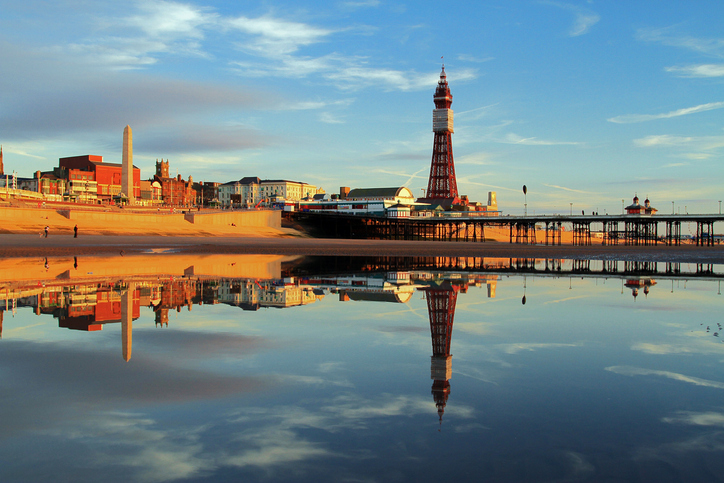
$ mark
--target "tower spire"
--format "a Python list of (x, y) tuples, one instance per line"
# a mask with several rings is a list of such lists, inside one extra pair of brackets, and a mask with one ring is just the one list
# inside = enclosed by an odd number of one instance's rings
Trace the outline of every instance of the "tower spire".
[(434, 95), (433, 126), (434, 138), (433, 151), (427, 193), (427, 199), (458, 199), (458, 192), (454, 167), (452, 144), (453, 122), (452, 97), (446, 77), (445, 69), (443, 64), (437, 87)]

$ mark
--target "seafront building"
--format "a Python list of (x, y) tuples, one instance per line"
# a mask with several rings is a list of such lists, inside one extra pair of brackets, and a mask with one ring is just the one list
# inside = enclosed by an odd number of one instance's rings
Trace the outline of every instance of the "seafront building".
[(633, 203), (625, 208), (627, 214), (632, 215), (652, 215), (656, 214), (658, 210), (652, 207), (648, 198), (646, 198), (643, 205), (639, 204), (639, 199), (636, 194), (633, 199)]
[(190, 175), (187, 182), (179, 174), (175, 177), (169, 177), (169, 161), (161, 159), (161, 161), (156, 160), (156, 172), (151, 184), (156, 184), (160, 189), (160, 199), (164, 205), (171, 206), (178, 206), (187, 207), (197, 205), (197, 193), (194, 187), (193, 179)]
[(226, 208), (230, 207), (249, 208), (261, 206), (269, 206), (274, 203), (284, 201), (297, 202), (305, 198), (310, 198), (323, 191), (315, 186), (303, 182), (284, 180), (262, 180), (258, 177), (244, 177), (237, 181), (231, 181), (218, 186), (218, 198), (221, 206)]

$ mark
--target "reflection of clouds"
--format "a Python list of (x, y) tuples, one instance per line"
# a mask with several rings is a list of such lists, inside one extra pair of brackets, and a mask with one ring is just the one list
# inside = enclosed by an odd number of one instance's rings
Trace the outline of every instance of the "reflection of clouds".
[(637, 343), (632, 346), (631, 349), (651, 354), (662, 355), (688, 353), (693, 352), (690, 348), (679, 345), (667, 344), (641, 343)]
[(268, 349), (272, 344), (269, 339), (257, 336), (247, 336), (224, 332), (211, 333), (207, 332), (197, 332), (177, 330), (167, 330), (161, 331), (153, 330), (134, 331), (136, 346), (139, 340), (143, 343), (151, 343), (154, 347), (154, 353), (163, 350), (187, 357), (201, 358), (212, 357), (244, 357), (258, 352), (262, 349)]
[(584, 455), (573, 451), (568, 451), (563, 453), (570, 463), (570, 470), (571, 476), (576, 477), (576, 479), (589, 476), (596, 471), (595, 466), (588, 461)]
[(0, 367), (12, 367), (13, 371), (2, 375), (1, 381), (4, 391), (14, 396), (3, 401), (3, 416), (0, 420), (0, 434), (6, 435), (36, 427), (51, 427), (75, 412), (78, 394), (88, 395), (81, 403), (88, 409), (144, 404), (154, 405), (214, 399), (241, 393), (256, 393), (269, 387), (272, 383), (268, 379), (220, 375), (205, 371), (175, 367), (172, 359), (152, 359), (140, 354), (126, 364), (120, 356), (120, 351), (76, 351), (59, 344), (35, 344), (21, 341), (3, 345), (0, 355)]
[[(433, 399), (382, 394), (372, 400), (350, 393), (334, 398), (331, 403), (312, 410), (299, 406), (288, 406), (245, 408), (230, 416), (230, 424), (245, 428), (226, 446), (229, 453), (222, 463), (235, 466), (261, 466), (269, 468), (280, 463), (298, 462), (315, 458), (340, 456), (344, 455), (324, 447), (321, 443), (312, 442), (300, 436), (299, 432), (310, 429), (316, 429), (332, 433), (352, 430), (356, 431), (365, 430), (379, 424), (381, 418), (410, 417), (420, 414), (436, 414), (436, 409)], [(458, 406), (447, 408), (446, 414), (453, 414), (459, 418), (473, 418), (473, 408)]]
[[(714, 475), (721, 473), (721, 454), (724, 450), (724, 431), (713, 431), (684, 440), (638, 449), (633, 458), (637, 460), (650, 460), (665, 462), (668, 474), (676, 475), (676, 481), (720, 481)], [(696, 464), (691, 464), (693, 459)]]
[[(262, 427), (258, 431), (264, 434), (268, 431), (287, 430), (298, 428), (314, 428), (332, 432), (336, 432), (345, 429), (366, 429), (370, 423), (378, 424), (380, 418), (405, 416), (409, 417), (419, 414), (434, 414), (437, 410), (433, 400), (427, 398), (381, 394), (373, 399), (365, 398), (356, 394), (348, 393), (337, 397), (313, 413), (301, 406), (280, 406), (272, 408), (246, 408), (231, 416), (234, 423), (262, 422)], [(447, 407), (446, 412), (461, 418), (472, 418), (473, 408), (456, 405), (456, 407)]]
[(224, 464), (238, 467), (253, 466), (271, 467), (279, 464), (303, 461), (314, 458), (334, 456), (334, 453), (322, 447), (322, 445), (301, 439), (297, 434), (289, 430), (268, 428), (264, 431), (245, 434), (238, 436), (237, 441), (243, 443), (245, 447), (250, 449), (242, 450), (240, 454), (227, 456), (223, 461)]
[(544, 349), (564, 347), (576, 347), (580, 344), (566, 343), (515, 343), (511, 344), (502, 344), (498, 345), (506, 354), (515, 354), (522, 351), (534, 351), (538, 349)]
[(574, 300), (582, 299), (591, 297), (588, 295), (583, 295), (579, 296), (576, 296), (568, 297), (556, 300), (547, 301), (542, 304), (544, 305), (562, 303)]
[(314, 376), (292, 375), (278, 375), (273, 378), (286, 384), (297, 384), (321, 386), (330, 385), (342, 387), (352, 387), (353, 385), (351, 382), (345, 379), (333, 379)]
[(485, 322), (454, 322), (454, 330), (456, 333), (463, 332), (479, 336), (496, 334), (498, 331), (498, 324)]
[(643, 376), (652, 375), (664, 377), (671, 379), (696, 385), (721, 389), (724, 389), (724, 383), (688, 376), (678, 373), (640, 368), (629, 366), (611, 366), (604, 369), (617, 374), (628, 376)]
[(699, 426), (711, 426), (724, 427), (724, 413), (714, 412), (699, 412), (681, 411), (675, 416), (662, 418), (664, 422), (676, 424), (685, 424)]
[[(202, 453), (203, 448), (198, 440), (200, 429), (160, 430), (156, 428), (156, 422), (138, 415), (119, 413), (100, 413), (96, 415), (87, 415), (83, 421), (75, 422), (71, 429), (61, 426), (55, 429), (41, 432), (46, 437), (57, 437), (65, 441), (70, 440), (82, 443), (92, 441), (83, 460), (84, 465), (88, 464), (101, 468), (114, 468), (115, 477), (111, 480), (137, 481), (153, 483), (191, 477), (214, 466)], [(58, 480), (75, 479), (78, 474), (63, 475), (58, 468), (54, 468), (54, 477)]]
[[(634, 344), (631, 349), (654, 355), (687, 354), (722, 354), (724, 351), (724, 345), (717, 339), (715, 339), (708, 334), (701, 332), (695, 336), (696, 338), (680, 344), (667, 344), (645, 343), (645, 342)], [(706, 337), (706, 339), (701, 338)]]

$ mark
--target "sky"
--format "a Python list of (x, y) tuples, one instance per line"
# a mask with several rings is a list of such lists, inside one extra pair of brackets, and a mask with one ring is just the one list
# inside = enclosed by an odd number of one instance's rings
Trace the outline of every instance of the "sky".
[(620, 213), (636, 194), (663, 212), (717, 213), (724, 195), (724, 3), (719, 0), (585, 1), (512, 0), (387, 2), (382, 0), (201, 1), (0, 0), (0, 135), (6, 172), (26, 176), (58, 166), (58, 158), (94, 153), (108, 162), (121, 162), (123, 127), (132, 126), (135, 164), (144, 180), (154, 176), (156, 159), (169, 159), (171, 173), (199, 181), (229, 182), (246, 176), (303, 181), (336, 193), (341, 185), (356, 188), (407, 186), (419, 197), (427, 184), (432, 153), (433, 96), (443, 62), (452, 94), (455, 125), (453, 148), (459, 192), (485, 204), (488, 191), (496, 191), (500, 210), (510, 214), (533, 214), (578, 212)]

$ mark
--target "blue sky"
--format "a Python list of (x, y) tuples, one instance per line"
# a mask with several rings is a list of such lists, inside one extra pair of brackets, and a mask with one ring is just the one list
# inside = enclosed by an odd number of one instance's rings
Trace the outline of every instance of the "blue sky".
[(59, 157), (96, 153), (109, 162), (120, 162), (123, 126), (130, 123), (134, 134), (134, 161), (145, 179), (153, 175), (156, 158), (170, 159), (171, 172), (201, 180), (225, 182), (247, 176), (300, 180), (337, 192), (339, 187), (409, 186), (417, 196), (427, 184), (432, 146), (432, 99), (443, 56), (455, 111), (454, 157), (460, 193), (484, 202), (488, 191), (495, 190), (503, 212), (523, 212), (522, 185), (528, 186), (528, 213), (566, 213), (569, 209), (615, 213), (637, 193), (662, 211), (701, 212), (716, 212), (724, 195), (724, 2), (715, 1), (560, 2), (556, 1), (386, 2), (381, 0), (217, 2), (55, 0), (0, 1), (0, 138), (5, 156), (5, 170), (25, 176), (57, 166)]

